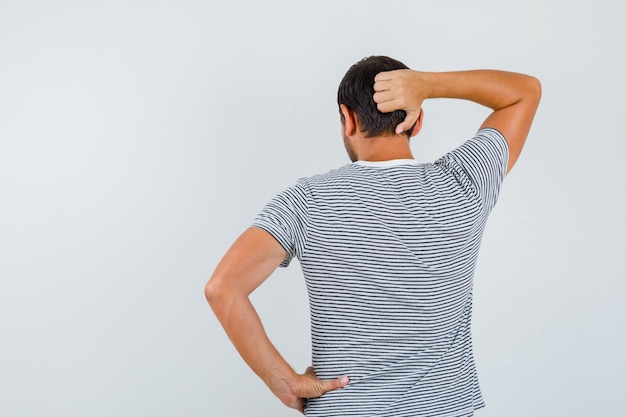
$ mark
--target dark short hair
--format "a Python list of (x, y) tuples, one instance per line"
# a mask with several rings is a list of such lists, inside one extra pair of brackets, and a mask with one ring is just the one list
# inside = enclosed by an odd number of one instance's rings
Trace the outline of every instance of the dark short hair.
[[(361, 130), (365, 133), (365, 137), (372, 137), (384, 134), (394, 134), (396, 126), (406, 118), (406, 111), (398, 110), (388, 113), (383, 113), (379, 111), (373, 98), (374, 92), (374, 78), (379, 72), (400, 69), (409, 69), (406, 65), (399, 61), (385, 56), (370, 56), (359, 61), (348, 70), (340, 83), (338, 90), (338, 105), (344, 104), (357, 115)], [(343, 113), (341, 116), (343, 121)]]

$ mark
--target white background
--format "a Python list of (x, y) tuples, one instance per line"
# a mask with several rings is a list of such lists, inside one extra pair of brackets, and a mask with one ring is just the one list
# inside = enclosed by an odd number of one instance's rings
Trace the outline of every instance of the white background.
[[(508, 178), (485, 235), (475, 283), (474, 341), (479, 375), (487, 407), (476, 414), (483, 417), (626, 416), (626, 315), (624, 191), (625, 5), (618, 1), (228, 1), (0, 1), (0, 415), (4, 417), (41, 416), (297, 416), (276, 399), (239, 358), (204, 300), (203, 286), (228, 246), (247, 226), (268, 199), (299, 178), (348, 163), (339, 134), (336, 87), (349, 65), (368, 55), (389, 55), (423, 71), (494, 68), (533, 74), (543, 82), (543, 99), (522, 157)], [(309, 364), (308, 306), (298, 263), (272, 277), (253, 297), (273, 341), (295, 369), (302, 370)], [(431, 161), (472, 135), (489, 112), (471, 103), (442, 100), (425, 103), (425, 125), (412, 146), (417, 160)]]

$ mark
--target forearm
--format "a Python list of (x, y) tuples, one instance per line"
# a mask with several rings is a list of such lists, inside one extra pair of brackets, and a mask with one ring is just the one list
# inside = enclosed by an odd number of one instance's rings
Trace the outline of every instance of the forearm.
[(296, 374), (272, 344), (267, 335), (256, 311), (246, 295), (225, 292), (221, 294), (216, 294), (209, 299), (209, 304), (235, 347), (241, 356), (250, 367), (266, 384), (275, 395), (281, 398), (289, 392), (288, 388), (296, 378)]
[(248, 296), (277, 268), (287, 255), (284, 249), (272, 235), (261, 229), (252, 226), (241, 235), (223, 257), (205, 288), (205, 295), (212, 309), (232, 342), (244, 360), (284, 404), (303, 412), (306, 399), (318, 397), (329, 391), (345, 386), (350, 381), (345, 376), (332, 380), (319, 381), (311, 367), (303, 374), (297, 374), (287, 363), (272, 344), (266, 334), (260, 319)]
[(534, 77), (517, 73), (494, 70), (471, 70), (469, 71), (445, 72), (415, 72), (421, 80), (421, 84), (425, 90), (424, 94), (425, 98), (452, 98), (469, 100), (493, 109), (498, 110), (517, 103), (526, 98), (537, 95), (538, 82)]
[(404, 121), (396, 127), (396, 134), (412, 129), (422, 113), (421, 107), (424, 100), (434, 98), (449, 98), (469, 100), (488, 107), (494, 110), (483, 122), (480, 128), (493, 128), (499, 131), (507, 141), (509, 152), (507, 172), (512, 168), (519, 156), (528, 134), (541, 97), (541, 84), (536, 78), (523, 74), (494, 70), (478, 70), (451, 72), (423, 72), (408, 70), (396, 70), (377, 74), (374, 87), (375, 93), (373, 97), (381, 113), (399, 110), (405, 110), (407, 115)]

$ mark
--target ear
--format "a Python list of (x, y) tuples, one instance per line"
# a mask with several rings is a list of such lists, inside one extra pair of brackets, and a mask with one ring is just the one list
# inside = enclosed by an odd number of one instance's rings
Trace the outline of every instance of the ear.
[(356, 114), (351, 110), (344, 104), (340, 104), (340, 109), (343, 116), (343, 122), (345, 126), (345, 134), (348, 136), (353, 136), (356, 132), (357, 127)]
[(411, 131), (410, 136), (411, 137), (413, 137), (417, 135), (420, 131), (422, 127), (422, 125), (424, 114), (423, 108), (420, 108), (420, 113), (417, 120), (414, 125)]

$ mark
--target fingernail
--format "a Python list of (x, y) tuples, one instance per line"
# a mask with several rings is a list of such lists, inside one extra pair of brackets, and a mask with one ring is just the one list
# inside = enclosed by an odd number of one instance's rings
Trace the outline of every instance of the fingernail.
[(347, 385), (349, 381), (349, 378), (345, 376), (343, 377), (341, 377), (339, 381), (341, 385)]

